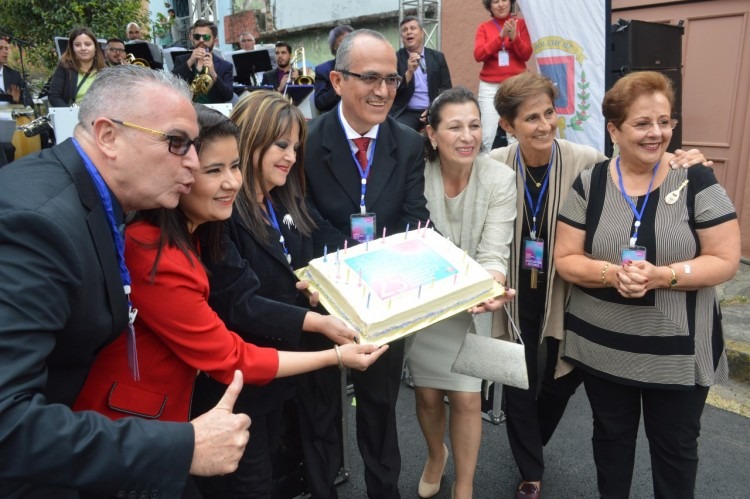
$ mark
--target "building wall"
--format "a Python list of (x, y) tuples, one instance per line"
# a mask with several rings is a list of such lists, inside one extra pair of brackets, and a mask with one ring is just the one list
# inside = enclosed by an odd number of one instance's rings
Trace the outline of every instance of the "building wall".
[(287, 30), (302, 26), (321, 24), (335, 25), (339, 20), (349, 19), (397, 11), (399, 7), (399, 0), (376, 0), (360, 1), (342, 0), (308, 1), (271, 0), (276, 30)]

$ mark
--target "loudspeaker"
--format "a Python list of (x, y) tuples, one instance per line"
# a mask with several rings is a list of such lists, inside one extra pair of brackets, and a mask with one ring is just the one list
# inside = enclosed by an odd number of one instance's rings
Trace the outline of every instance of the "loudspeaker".
[(627, 69), (646, 69), (677, 68), (681, 67), (682, 37), (685, 29), (681, 26), (677, 26), (633, 20), (629, 21), (620, 20), (612, 28), (611, 38), (610, 65), (611, 71), (621, 71)]

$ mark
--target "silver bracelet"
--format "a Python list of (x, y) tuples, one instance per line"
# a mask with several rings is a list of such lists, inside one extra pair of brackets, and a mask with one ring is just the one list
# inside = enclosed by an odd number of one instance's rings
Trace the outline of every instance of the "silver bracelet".
[(334, 345), (334, 349), (337, 356), (338, 364), (340, 371), (344, 371), (344, 365), (342, 360), (342, 356), (338, 345)]

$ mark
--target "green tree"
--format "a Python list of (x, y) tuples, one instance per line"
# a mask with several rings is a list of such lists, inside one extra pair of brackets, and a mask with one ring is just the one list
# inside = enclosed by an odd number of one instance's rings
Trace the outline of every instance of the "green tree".
[(148, 12), (142, 8), (142, 0), (1, 0), (0, 5), (0, 25), (15, 36), (32, 44), (24, 53), (32, 66), (44, 68), (48, 74), (52, 72), (57, 63), (57, 56), (54, 44), (54, 36), (67, 36), (72, 29), (83, 26), (91, 28), (98, 38), (124, 37), (127, 23), (135, 20), (145, 32), (149, 24)]

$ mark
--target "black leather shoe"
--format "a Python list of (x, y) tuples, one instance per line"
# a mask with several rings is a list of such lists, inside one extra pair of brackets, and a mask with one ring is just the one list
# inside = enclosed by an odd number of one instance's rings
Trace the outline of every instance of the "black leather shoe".
[(523, 481), (519, 485), (515, 495), (515, 499), (541, 499), (541, 493), (540, 486), (536, 485), (535, 483)]

